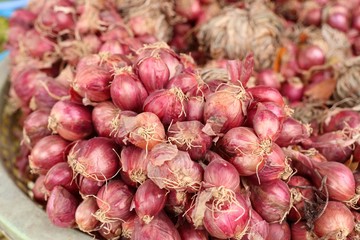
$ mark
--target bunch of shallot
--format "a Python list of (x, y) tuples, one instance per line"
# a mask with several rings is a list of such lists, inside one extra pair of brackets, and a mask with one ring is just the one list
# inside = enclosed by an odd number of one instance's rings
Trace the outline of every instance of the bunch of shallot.
[[(302, 122), (290, 107), (306, 106), (301, 100), (329, 100), (335, 87), (333, 80), (336, 69), (326, 41), (333, 32), (323, 23), (323, 41), (316, 41), (319, 31), (302, 30), (280, 41), (281, 29), (294, 29), (260, 0), (253, 3), (236, 3), (232, 1), (186, 0), (157, 2), (153, 1), (93, 1), (52, 0), (48, 1), (32, 1), (28, 8), (16, 11), (11, 19), (8, 45), (11, 61), (9, 104), (22, 114), (21, 158), (36, 179), (32, 191), (32, 198), (44, 207), (51, 222), (58, 227), (78, 229), (98, 239), (152, 239), (156, 240), (233, 239), (255, 240), (288, 239), (354, 239), (360, 235), (360, 175), (357, 169), (360, 161), (360, 113), (354, 108), (324, 107), (316, 121)], [(322, 21), (343, 32), (348, 31), (336, 23), (336, 16), (345, 17), (340, 5), (331, 5)], [(319, 25), (318, 8), (307, 8), (312, 13), (299, 16), (304, 23)], [(218, 59), (204, 66), (199, 64), (205, 52), (206, 56), (235, 58), (235, 60)], [(173, 50), (192, 50), (198, 43), (202, 48), (190, 55)], [(276, 10), (289, 19), (286, 8), (293, 0)], [(331, 90), (326, 89), (319, 95), (321, 87), (332, 82)], [(218, 25), (220, 33), (213, 30)]]

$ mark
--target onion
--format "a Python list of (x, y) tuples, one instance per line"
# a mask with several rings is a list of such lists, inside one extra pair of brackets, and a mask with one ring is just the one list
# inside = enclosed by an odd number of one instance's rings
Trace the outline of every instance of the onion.
[(29, 156), (29, 165), (33, 173), (46, 174), (50, 168), (51, 168), (56, 164), (60, 162), (64, 162), (65, 160), (64, 158), (65, 150), (70, 143), (57, 135), (49, 135), (41, 139), (36, 143)]
[(262, 182), (261, 185), (253, 184), (250, 185), (251, 193), (250, 198), (253, 206), (255, 210), (259, 213), (262, 218), (268, 222), (273, 223), (281, 223), (286, 217), (292, 206), (292, 198), (290, 190), (286, 183), (278, 179), (268, 182)]
[(78, 191), (78, 188), (74, 180), (73, 172), (69, 165), (65, 162), (59, 162), (49, 169), (49, 170), (45, 176), (44, 182), (44, 186), (47, 191), (50, 192), (57, 186), (61, 186), (63, 187), (70, 192), (74, 192), (74, 193)]
[(306, 47), (300, 48), (297, 57), (298, 64), (300, 68), (304, 70), (308, 70), (313, 67), (318, 65), (322, 65), (324, 64), (326, 60), (325, 55), (322, 49), (319, 47), (315, 45), (307, 45)]
[(123, 221), (118, 220), (116, 221), (117, 220), (108, 222), (102, 224), (100, 229), (98, 231), (103, 238), (107, 240), (110, 240), (119, 239), (122, 234), (122, 225)]
[(187, 98), (180, 88), (174, 87), (170, 89), (164, 89), (155, 91), (148, 96), (145, 101), (143, 108), (145, 112), (151, 112), (156, 114), (160, 119), (164, 125), (168, 125), (176, 122), (185, 120), (186, 116), (187, 102)]
[(304, 140), (309, 138), (311, 133), (311, 128), (307, 125), (300, 122), (291, 117), (288, 118), (283, 121), (283, 125), (278, 137), (275, 142), (281, 147), (285, 147), (299, 143)]
[(92, 112), (92, 120), (95, 130), (98, 135), (98, 136), (105, 137), (109, 137), (112, 135), (113, 127), (113, 120), (117, 117), (121, 110), (114, 105), (111, 101), (105, 101), (100, 103), (95, 106)]
[(313, 232), (309, 231), (308, 230), (308, 229), (305, 222), (299, 221), (301, 222), (297, 222), (291, 225), (291, 239), (294, 240), (312, 239), (316, 239), (317, 238)]
[(248, 87), (247, 91), (252, 97), (254, 101), (259, 102), (273, 102), (283, 107), (285, 104), (284, 100), (282, 96), (278, 90), (274, 88), (266, 86), (257, 86), (249, 88)]
[(287, 160), (282, 150), (277, 144), (273, 143), (271, 146), (271, 151), (265, 158), (265, 165), (257, 172), (256, 176), (260, 182), (267, 182), (278, 179), (286, 179), (292, 174), (292, 170), (288, 164)]
[(68, 162), (71, 167), (75, 173), (83, 176), (89, 178), (99, 181), (107, 180), (112, 178), (118, 173), (119, 169), (120, 162), (119, 157), (119, 146), (112, 140), (107, 138), (101, 137), (95, 137), (88, 140), (82, 140), (75, 142), (70, 151), (67, 157)]
[[(157, 65), (159, 70), (163, 71), (162, 74), (164, 78), (159, 78), (162, 79), (161, 84), (165, 83), (176, 75), (183, 70), (183, 66), (180, 61), (180, 57), (164, 42), (158, 42), (158, 41), (151, 44), (147, 45), (142, 48), (138, 50), (138, 59), (135, 60), (135, 64), (138, 65), (143, 61), (149, 57), (151, 59), (155, 59), (155, 61), (160, 59), (166, 66), (165, 68), (158, 65), (159, 63), (150, 62), (149, 66), (156, 66), (152, 69), (156, 69)], [(151, 76), (152, 68), (150, 68), (150, 72), (145, 71), (142, 73), (141, 72), (140, 68), (138, 73), (141, 80), (143, 79), (140, 74), (144, 74), (143, 77)], [(166, 80), (165, 76), (167, 76), (167, 72), (166, 68), (168, 69), (169, 74)], [(152, 92), (147, 89), (149, 93)], [(157, 88), (160, 89), (162, 88)]]
[(290, 102), (297, 102), (302, 100), (304, 93), (304, 85), (302, 81), (298, 78), (296, 77), (292, 77), (294, 78), (290, 78), (282, 85), (281, 90), (282, 95), (286, 97)]
[(153, 148), (149, 154), (149, 162), (147, 167), (148, 177), (157, 185), (162, 189), (181, 191), (196, 192), (199, 190), (201, 181), (202, 180), (203, 170), (200, 164), (192, 161), (188, 153), (183, 151), (178, 150), (175, 145), (167, 144), (158, 144)]
[(75, 214), (75, 220), (78, 227), (81, 231), (86, 232), (93, 232), (96, 228), (99, 222), (94, 216), (95, 212), (99, 209), (98, 208), (95, 197), (89, 196), (82, 201), (77, 208)]
[(278, 119), (278, 121), (279, 119), (281, 126), (285, 119), (286, 119), (291, 115), (292, 111), (287, 105), (281, 106), (273, 102), (255, 102), (249, 106), (247, 114), (246, 126), (252, 127), (253, 126), (253, 122), (254, 116), (256, 113), (258, 109), (264, 110), (268, 110), (275, 114)]
[(278, 89), (279, 90), (281, 86), (281, 75), (275, 72), (274, 70), (270, 69), (265, 69), (258, 73), (258, 74), (256, 77), (256, 85), (260, 86), (261, 85), (262, 85)]
[(12, 88), (13, 88), (16, 95), (20, 100), (22, 106), (29, 106), (30, 101), (32, 97), (35, 93), (40, 80), (46, 78), (46, 74), (36, 69), (30, 68), (31, 69), (26, 69), (17, 74), (12, 81)]
[(34, 29), (30, 29), (32, 30), (27, 31), (24, 37), (27, 41), (22, 41), (23, 47), (24, 45), (24, 50), (26, 54), (34, 58), (37, 58), (55, 61), (51, 58), (53, 54), (56, 59), (57, 57), (55, 53), (55, 43), (48, 38), (44, 36), (36, 30)]
[(257, 147), (260, 145), (260, 141), (256, 135), (253, 129), (245, 127), (236, 127), (231, 129), (221, 138), (219, 142), (219, 146), (224, 149), (226, 153), (230, 156), (243, 155), (247, 155), (251, 154), (256, 151)]
[(51, 77), (47, 77), (42, 79), (38, 81), (38, 85), (30, 101), (29, 105), (32, 110), (34, 110), (44, 108), (50, 108), (59, 100), (68, 98), (69, 93), (69, 89), (66, 87), (57, 82), (52, 78)]
[(133, 240), (141, 240), (145, 239), (150, 240), (181, 240), (181, 238), (178, 231), (177, 230), (174, 225), (164, 212), (160, 212), (149, 224), (143, 223), (139, 220), (141, 219), (136, 219), (135, 224), (135, 228), (133, 234), (131, 238)]
[(360, 213), (356, 211), (352, 211), (353, 217), (354, 215), (355, 226), (353, 230), (348, 236), (349, 239), (355, 239), (359, 236), (360, 230)]
[(16, 26), (20, 26), (24, 28), (29, 29), (33, 27), (34, 20), (37, 18), (36, 14), (31, 11), (27, 9), (16, 9), (16, 10), (12, 12), (11, 16), (9, 19), (9, 26), (12, 28)]
[(150, 150), (155, 146), (160, 143), (164, 141), (165, 137), (165, 131), (164, 127), (159, 118), (156, 114), (149, 112), (144, 112), (137, 115), (135, 119), (135, 126), (132, 131), (130, 131), (129, 137), (129, 141), (134, 145), (143, 149)]
[(101, 187), (105, 184), (105, 181), (99, 181), (91, 179), (92, 178), (87, 178), (83, 176), (79, 176), (78, 181), (79, 193), (85, 198), (88, 196), (92, 195), (96, 195)]
[(264, 220), (263, 219), (257, 212), (252, 209), (251, 208), (250, 220), (248, 229), (246, 235), (241, 239), (244, 240), (266, 240), (269, 234), (269, 223)]
[(178, 191), (172, 190), (168, 192), (167, 197), (167, 201), (165, 207), (167, 212), (169, 212), (175, 215), (176, 216), (181, 214), (185, 212), (186, 208), (186, 206), (191, 199), (191, 195), (189, 193), (182, 191)]
[(181, 89), (184, 94), (194, 96), (198, 95), (198, 93), (202, 93), (201, 90), (201, 86), (202, 88), (205, 84), (201, 78), (200, 74), (194, 70), (190, 68), (186, 68), (188, 69), (185, 69), (180, 73), (176, 75), (167, 82), (166, 87), (168, 89), (170, 89), (174, 87)]
[(203, 120), (203, 116), (205, 101), (204, 97), (200, 96), (195, 97), (193, 96), (194, 97), (189, 97), (187, 102), (186, 119), (186, 120), (191, 121), (196, 120), (202, 122)]
[(232, 238), (236, 238), (240, 239), (245, 234), (250, 220), (249, 215), (249, 208), (243, 196), (238, 193), (236, 193), (232, 200), (226, 201), (219, 205), (217, 205), (216, 200), (207, 203), (206, 206), (203, 221), (204, 226), (211, 236), (222, 239)]
[(139, 112), (142, 110), (143, 104), (148, 95), (146, 90), (143, 85), (133, 72), (131, 67), (126, 67), (116, 70), (116, 74), (111, 84), (110, 90), (113, 103), (122, 110), (129, 110)]
[(74, 4), (69, 0), (59, 0), (55, 1), (47, 1), (45, 5), (37, 17), (36, 22), (37, 26), (44, 32), (49, 34), (49, 35), (65, 33), (65, 32), (74, 30), (75, 24), (75, 11)]
[(314, 196), (314, 191), (312, 187), (312, 184), (306, 178), (299, 176), (292, 176), (288, 182), (288, 186), (289, 186), (293, 194), (293, 204), (294, 206), (290, 211), (287, 217), (288, 220), (293, 221), (297, 221), (302, 220), (305, 218), (305, 214), (306, 204), (312, 201), (313, 201), (315, 194)]
[(328, 161), (344, 162), (350, 158), (352, 151), (351, 147), (355, 140), (356, 139), (352, 139), (352, 135), (345, 132), (340, 130), (338, 131), (331, 132), (321, 135), (312, 137), (311, 140), (303, 142), (304, 147), (309, 148), (314, 148), (318, 150), (321, 154), (325, 156)]
[(291, 238), (291, 230), (287, 222), (282, 222), (284, 223), (273, 223), (269, 224), (269, 232), (268, 236), (266, 240), (276, 240), (280, 239), (285, 240), (290, 240)]
[(148, 93), (151, 93), (156, 90), (163, 89), (166, 84), (168, 81), (170, 76), (170, 72), (167, 66), (161, 58), (157, 56), (155, 57), (149, 56), (151, 57), (144, 58), (139, 61), (138, 62), (135, 69), (139, 77)]
[(346, 32), (349, 30), (350, 26), (351, 13), (350, 12), (345, 6), (341, 6), (340, 4), (336, 4), (336, 5), (330, 7), (327, 12), (327, 15), (324, 16), (326, 23), (327, 23), (332, 27), (336, 29), (341, 31)]
[(33, 199), (37, 202), (41, 204), (44, 204), (46, 201), (47, 196), (46, 195), (46, 190), (44, 186), (44, 182), (45, 176), (43, 175), (39, 175), (37, 179), (35, 181), (34, 185), (32, 189)]
[(136, 214), (133, 214), (131, 218), (130, 218), (126, 221), (122, 223), (122, 234), (121, 234), (123, 238), (127, 239), (131, 239), (132, 236), (135, 228), (135, 222), (137, 221), (138, 217)]
[(50, 114), (48, 122), (48, 126), (54, 134), (58, 133), (62, 137), (67, 140), (72, 141), (79, 140), (85, 138), (89, 136), (93, 133), (93, 127), (92, 122), (91, 109), (87, 107), (73, 103), (69, 101), (58, 101), (52, 108)]
[(353, 110), (349, 109), (335, 109), (329, 113), (324, 121), (323, 128), (324, 132), (329, 132), (346, 129), (349, 128), (356, 128), (360, 126), (360, 114), (357, 112)]
[(103, 53), (118, 54), (126, 54), (125, 50), (120, 42), (121, 41), (115, 40), (108, 40), (102, 44), (100, 48), (99, 53)]
[(78, 203), (77, 199), (70, 193), (66, 189), (61, 186), (56, 186), (51, 192), (51, 193), (46, 206), (46, 212), (51, 222), (55, 225), (59, 227), (68, 228), (75, 226), (75, 214)]
[(281, 129), (281, 125), (280, 121), (274, 113), (269, 110), (258, 108), (254, 116), (253, 121), (253, 128), (260, 141), (268, 140), (273, 141), (275, 141)]
[(203, 132), (201, 131), (204, 126), (201, 122), (197, 121), (186, 121), (182, 122), (177, 122), (169, 127), (167, 134), (169, 141), (177, 146), (179, 150), (186, 151), (189, 153), (190, 157), (194, 160), (199, 160), (204, 158), (205, 154), (210, 148), (212, 144), (212, 138)]
[(87, 65), (89, 66), (78, 68), (77, 69), (74, 81), (72, 84), (75, 91), (82, 97), (84, 103), (93, 102), (101, 102), (110, 99), (110, 83), (112, 79), (111, 73), (104, 66), (100, 65)]
[(232, 128), (240, 126), (245, 120), (246, 109), (250, 98), (246, 90), (240, 86), (229, 85), (221, 88), (217, 90), (217, 91), (206, 96), (206, 99), (204, 107), (204, 121), (206, 121), (206, 132), (213, 133), (217, 134), (226, 132)]
[(97, 205), (99, 206), (99, 210), (95, 214), (96, 218), (103, 223), (110, 223), (115, 220), (125, 221), (132, 216), (132, 212), (130, 210), (131, 204), (132, 198), (133, 200), (133, 195), (127, 186), (120, 180), (111, 180), (100, 189), (96, 196)]
[[(118, 112), (116, 116), (110, 120), (110, 116), (111, 118), (115, 113), (112, 108), (114, 106), (110, 106), (110, 115), (105, 117), (111, 121), (105, 123), (107, 124), (102, 128), (106, 129), (106, 133), (110, 132), (110, 137), (114, 139), (115, 139), (116, 143), (120, 145), (126, 145), (128, 141), (128, 137), (132, 130), (136, 129), (137, 124), (136, 118), (137, 114), (135, 112), (129, 111), (122, 111), (117, 108), (116, 112)], [(104, 122), (102, 122), (99, 124), (104, 124)]]
[(50, 114), (50, 110), (46, 109), (40, 109), (35, 111), (34, 111), (28, 115), (24, 121), (23, 126), (23, 136), (22, 141), (30, 148), (34, 147), (35, 144), (42, 138), (51, 134), (50, 130), (47, 128), (48, 122), (48, 118)]
[(145, 150), (139, 148), (134, 146), (127, 146), (122, 149), (121, 153), (121, 157), (120, 159), (122, 168), (121, 175), (123, 181), (129, 185), (136, 187), (137, 185), (145, 182), (147, 178), (147, 171), (148, 159)]
[(178, 227), (178, 231), (180, 235), (182, 240), (207, 240), (208, 238), (208, 233), (204, 230), (195, 229), (194, 226), (193, 226), (186, 222), (183, 223), (185, 224), (183, 224)]
[(325, 237), (329, 239), (345, 239), (353, 230), (355, 226), (354, 217), (349, 209), (343, 203), (334, 201), (329, 201), (326, 206), (321, 216), (315, 220), (314, 225), (314, 230), (315, 234), (319, 237)]
[(218, 157), (210, 162), (206, 167), (204, 173), (204, 187), (214, 187), (218, 188), (223, 187), (229, 189), (233, 191), (237, 191), (239, 189), (240, 183), (240, 178), (236, 169), (232, 164)]
[(307, 167), (311, 172), (311, 179), (317, 188), (322, 188), (329, 197), (330, 199), (338, 201), (343, 201), (347, 202), (350, 206), (354, 206), (359, 199), (358, 195), (355, 194), (356, 190), (356, 185), (353, 173), (351, 171), (348, 167), (341, 163), (337, 162), (318, 162), (311, 159), (305, 155), (297, 151), (289, 149), (284, 149), (286, 155), (294, 160), (298, 161)]
[(161, 211), (162, 211), (165, 205), (167, 191), (158, 187), (154, 182), (149, 179), (143, 183), (139, 186), (134, 196), (133, 205), (137, 214), (139, 218), (147, 224), (151, 222), (154, 217)]

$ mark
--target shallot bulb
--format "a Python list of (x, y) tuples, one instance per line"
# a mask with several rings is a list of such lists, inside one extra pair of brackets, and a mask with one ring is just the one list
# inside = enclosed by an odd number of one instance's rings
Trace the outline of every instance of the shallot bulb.
[(45, 176), (43, 175), (39, 175), (39, 176), (36, 180), (32, 189), (33, 199), (37, 202), (41, 204), (44, 204), (46, 201), (47, 200), (46, 191), (44, 184)]
[(75, 215), (78, 204), (78, 200), (69, 192), (61, 186), (57, 186), (52, 190), (47, 203), (46, 208), (46, 212), (51, 222), (55, 225), (59, 227), (68, 228), (74, 227), (76, 222), (75, 221)]
[(288, 184), (293, 194), (294, 206), (289, 213), (288, 217), (286, 218), (292, 221), (297, 221), (301, 220), (305, 218), (305, 210), (306, 206), (305, 205), (314, 199), (314, 190), (312, 189), (312, 185), (309, 180), (303, 177), (299, 176), (292, 176), (288, 182)]
[(281, 132), (280, 130), (279, 135), (275, 142), (281, 147), (286, 147), (292, 145), (294, 145), (303, 141), (304, 140), (309, 138), (312, 130), (309, 125), (307, 125), (298, 121), (291, 117), (289, 117), (283, 121)]
[(77, 208), (75, 214), (75, 220), (78, 227), (81, 231), (86, 232), (90, 232), (94, 231), (99, 223), (99, 222), (94, 216), (98, 208), (95, 197), (89, 196), (82, 201)]
[(151, 222), (147, 224), (142, 222), (139, 218), (135, 220), (135, 226), (131, 240), (141, 240), (145, 239), (150, 240), (181, 240), (179, 233), (172, 222), (169, 218), (164, 212), (160, 212), (157, 216), (153, 218)]
[(135, 69), (139, 78), (143, 84), (148, 93), (151, 93), (156, 90), (163, 89), (166, 84), (168, 81), (170, 76), (170, 72), (168, 68), (164, 62), (160, 57), (154, 57), (150, 56), (142, 59), (138, 61), (138, 62)]
[(149, 162), (147, 167), (148, 177), (157, 185), (162, 189), (181, 191), (196, 192), (199, 190), (203, 174), (203, 170), (200, 164), (192, 161), (188, 153), (183, 151), (178, 150), (175, 145), (167, 144), (158, 144), (153, 148), (149, 154)]
[(57, 186), (61, 186), (68, 190), (69, 192), (73, 192), (73, 193), (78, 191), (78, 188), (74, 180), (73, 172), (68, 163), (64, 162), (59, 162), (51, 168), (49, 170), (45, 176), (44, 182), (44, 186), (47, 191), (50, 192)]
[(191, 121), (196, 120), (202, 122), (203, 120), (203, 116), (205, 101), (204, 97), (200, 96), (196, 96), (198, 97), (189, 97), (187, 102), (186, 119), (187, 121)]
[(148, 160), (146, 150), (133, 146), (129, 145), (124, 147), (121, 152), (120, 159), (121, 164), (122, 168), (120, 173), (123, 180), (127, 184), (135, 187), (139, 184), (141, 184), (145, 182), (147, 178), (147, 170)]
[(204, 174), (203, 184), (205, 188), (213, 188), (211, 187), (220, 188), (226, 188), (231, 190), (235, 192), (239, 189), (240, 183), (240, 178), (236, 169), (232, 164), (224, 160), (220, 157), (213, 160), (205, 167)]
[(180, 235), (182, 240), (207, 240), (208, 238), (208, 233), (204, 230), (195, 229), (194, 226), (190, 225), (189, 223), (185, 222), (185, 223), (179, 226), (178, 229)]
[(281, 80), (281, 75), (275, 72), (274, 70), (270, 69), (266, 69), (260, 72), (259, 73), (256, 78), (256, 85), (263, 85), (275, 88), (280, 90), (282, 78)]
[(321, 48), (315, 45), (308, 45), (303, 48), (299, 49), (299, 51), (297, 57), (298, 64), (300, 68), (304, 70), (308, 70), (313, 67), (318, 65), (322, 65), (324, 64), (326, 60), (325, 55)]
[(120, 167), (119, 152), (119, 146), (112, 140), (108, 138), (100, 137), (95, 137), (88, 140), (81, 140), (74, 143), (67, 157), (68, 162), (71, 167), (75, 173), (94, 180), (101, 181), (107, 180), (113, 178), (118, 172)]
[(115, 220), (125, 221), (131, 217), (132, 213), (130, 209), (131, 207), (131, 203), (133, 199), (133, 195), (127, 185), (120, 180), (111, 180), (105, 185), (100, 189), (96, 196), (96, 200), (99, 210), (95, 213), (95, 217), (102, 223), (110, 223)]
[(159, 143), (164, 142), (166, 136), (164, 126), (157, 115), (153, 113), (149, 112), (144, 112), (137, 115), (134, 120), (133, 127), (129, 134), (128, 141), (136, 146), (146, 150), (150, 150)]
[(50, 135), (51, 133), (47, 126), (48, 126), (48, 119), (50, 114), (50, 110), (46, 109), (39, 109), (35, 111), (34, 111), (28, 115), (24, 121), (23, 126), (23, 136), (22, 141), (30, 148), (34, 147), (35, 144), (44, 137)]
[(246, 90), (242, 86), (229, 85), (225, 85), (217, 90), (216, 92), (210, 94), (205, 97), (206, 99), (204, 107), (204, 120), (206, 123), (205, 127), (205, 131), (213, 134), (224, 133), (232, 128), (240, 126), (244, 122), (246, 113), (246, 109), (249, 103), (250, 97)]
[(46, 174), (50, 168), (51, 168), (55, 165), (60, 162), (65, 162), (64, 155), (66, 149), (70, 142), (69, 142), (58, 135), (50, 135), (46, 136), (38, 141), (33, 148), (29, 157), (29, 165), (33, 173)]
[(126, 67), (116, 70), (115, 76), (111, 84), (110, 91), (112, 100), (116, 106), (123, 110), (128, 110), (137, 112), (141, 112), (145, 99), (147, 98), (148, 94), (146, 90), (143, 85), (137, 77), (133, 72), (131, 67)]
[(67, 140), (72, 141), (79, 140), (85, 138), (89, 136), (93, 133), (93, 127), (92, 122), (91, 109), (82, 105), (77, 104), (69, 101), (58, 101), (52, 108), (50, 114), (48, 122), (48, 126), (52, 131), (53, 134), (58, 133), (62, 137)]
[(210, 148), (212, 144), (212, 138), (208, 135), (201, 131), (204, 126), (201, 122), (197, 121), (185, 121), (183, 122), (177, 122), (169, 127), (167, 134), (169, 141), (177, 146), (179, 150), (186, 151), (189, 153), (190, 157), (194, 160), (199, 160), (204, 158), (205, 154)]
[(286, 217), (292, 206), (292, 195), (289, 188), (286, 183), (280, 180), (274, 180), (269, 182), (262, 182), (260, 185), (256, 184), (251, 184), (251, 193), (250, 198), (254, 208), (261, 216), (265, 220), (271, 223), (274, 222), (274, 223), (278, 222), (281, 223)]
[(335, 109), (329, 113), (324, 121), (323, 129), (325, 132), (329, 132), (346, 129), (347, 128), (356, 128), (360, 126), (360, 113), (350, 109)]
[(98, 135), (98, 136), (105, 137), (110, 137), (113, 131), (113, 122), (116, 118), (120, 112), (121, 110), (117, 107), (110, 101), (105, 101), (100, 103), (95, 106), (92, 112), (92, 120), (94, 127), (95, 130)]
[(291, 230), (288, 223), (286, 222), (282, 222), (284, 223), (273, 223), (269, 224), (269, 229), (268, 238), (267, 236), (266, 240), (276, 240), (280, 239), (285, 240), (290, 240), (291, 238)]
[(277, 89), (271, 87), (265, 86), (256, 86), (254, 87), (248, 88), (247, 91), (250, 94), (254, 101), (259, 102), (273, 102), (279, 105), (280, 106), (284, 106), (285, 104), (285, 102), (282, 95), (281, 94)]
[(269, 235), (269, 223), (262, 218), (257, 212), (252, 209), (251, 208), (249, 226), (246, 235), (241, 239), (246, 240), (266, 240)]
[(165, 125), (169, 125), (170, 123), (174, 123), (178, 121), (183, 121), (186, 117), (187, 101), (187, 97), (181, 89), (177, 87), (173, 87), (169, 89), (164, 89), (155, 91), (148, 96), (145, 101), (143, 108), (145, 112), (151, 112), (155, 114), (160, 118), (161, 122)]
[(109, 72), (107, 68), (102, 65), (87, 65), (89, 66), (79, 68), (77, 69), (75, 78), (73, 84), (72, 84), (75, 91), (83, 98), (83, 102), (86, 104), (90, 102), (101, 102), (110, 99), (110, 83), (112, 79), (111, 73)]
[(329, 239), (345, 239), (353, 230), (355, 226), (354, 217), (351, 211), (347, 208), (345, 204), (335, 201), (329, 201), (326, 205), (324, 211), (320, 217), (315, 220), (314, 225), (314, 230), (315, 234), (319, 237), (326, 237)]
[(164, 189), (160, 189), (152, 180), (148, 179), (143, 183), (139, 186), (134, 196), (133, 202), (133, 206), (139, 218), (147, 224), (151, 222), (154, 217), (160, 212), (162, 211), (165, 205), (167, 191)]
[(192, 214), (195, 221), (195, 227), (203, 224), (205, 228), (211, 236), (222, 239), (233, 238), (242, 238), (246, 232), (249, 225), (250, 218), (249, 215), (249, 207), (245, 197), (238, 193), (234, 193), (230, 196), (225, 197), (221, 200), (221, 196), (214, 195), (210, 192), (204, 191), (198, 195), (195, 205), (195, 209)]
[(105, 181), (99, 181), (89, 178), (87, 178), (83, 176), (79, 176), (77, 183), (79, 190), (80, 195), (84, 198), (91, 195), (96, 195), (100, 189), (105, 183)]

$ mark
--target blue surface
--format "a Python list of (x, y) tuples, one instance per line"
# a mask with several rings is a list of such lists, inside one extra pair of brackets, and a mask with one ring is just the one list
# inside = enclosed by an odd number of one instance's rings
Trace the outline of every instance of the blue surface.
[(8, 0), (10, 1), (6, 1), (0, 2), (0, 16), (4, 17), (8, 17), (7, 18), (11, 16), (12, 12), (16, 9), (23, 7), (27, 5), (29, 0)]

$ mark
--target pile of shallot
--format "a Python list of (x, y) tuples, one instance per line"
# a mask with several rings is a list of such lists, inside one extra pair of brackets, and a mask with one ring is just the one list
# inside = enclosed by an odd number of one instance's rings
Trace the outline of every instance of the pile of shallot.
[[(47, 1), (32, 1), (28, 8), (16, 11), (11, 19), (8, 45), (11, 63), (9, 102), (13, 111), (21, 112), (22, 137), (20, 147), (21, 172), (30, 171), (36, 180), (33, 185), (31, 197), (45, 209), (50, 220), (54, 225), (65, 228), (76, 228), (98, 239), (167, 240), (242, 239), (246, 240), (299, 239), (357, 239), (360, 235), (360, 173), (357, 169), (360, 161), (360, 113), (353, 108), (326, 107), (317, 121), (303, 122), (297, 119), (291, 106), (299, 106), (306, 97), (318, 100), (329, 100), (335, 87), (319, 96), (320, 88), (333, 79), (336, 68), (330, 67), (332, 60), (323, 49), (308, 39), (296, 42), (283, 41), (278, 56), (268, 62), (275, 62), (276, 67), (254, 73), (253, 68), (260, 57), (249, 53), (240, 60), (218, 60), (205, 66), (198, 64), (201, 50), (189, 55), (174, 50), (192, 49), (195, 37), (183, 38), (193, 27), (203, 24), (220, 8), (230, 5), (232, 1), (167, 1), (160, 7), (156, 1), (149, 1), (143, 7), (140, 1), (135, 1), (133, 6), (126, 1), (92, 1), (52, 0)], [(146, 18), (152, 19), (160, 28), (143, 25)], [(245, 4), (233, 4), (232, 7), (247, 8)], [(173, 34), (165, 34), (165, 29)]]

